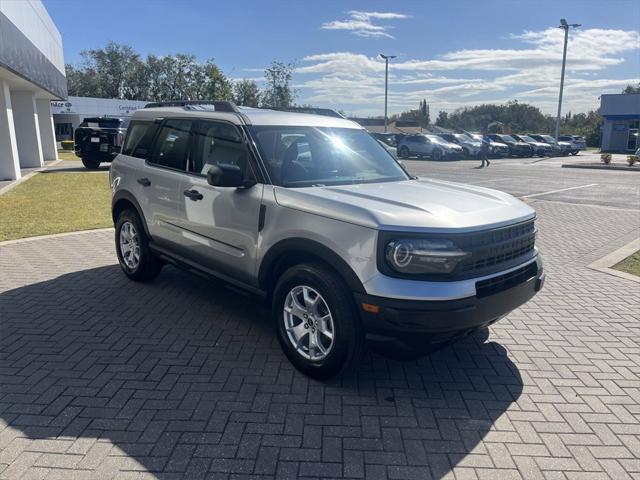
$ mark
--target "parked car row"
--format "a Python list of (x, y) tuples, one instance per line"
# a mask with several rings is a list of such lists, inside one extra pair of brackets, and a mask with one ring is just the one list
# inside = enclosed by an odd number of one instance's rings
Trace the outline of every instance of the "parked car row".
[(437, 160), (461, 158), (480, 158), (484, 153), (491, 158), (575, 155), (586, 146), (584, 138), (576, 136), (561, 136), (557, 142), (551, 135), (525, 134), (513, 134), (447, 133), (402, 134), (380, 133), (372, 133), (374, 137), (386, 146), (396, 149), (398, 158), (408, 158), (413, 157)]

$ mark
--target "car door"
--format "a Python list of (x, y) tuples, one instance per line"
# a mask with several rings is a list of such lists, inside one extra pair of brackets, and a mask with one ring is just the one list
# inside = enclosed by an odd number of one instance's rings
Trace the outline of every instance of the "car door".
[(141, 207), (143, 209), (151, 237), (157, 244), (166, 246), (174, 250), (179, 248), (181, 244), (181, 231), (179, 227), (179, 220), (183, 202), (183, 197), (181, 186), (186, 174), (187, 162), (190, 151), (192, 135), (191, 131), (192, 121), (184, 119), (167, 119), (162, 122), (155, 137), (151, 151), (148, 155), (144, 170), (136, 180), (145, 194)]
[(413, 138), (412, 151), (420, 155), (426, 155), (430, 153), (430, 144), (429, 140), (425, 136), (420, 135)]
[(195, 124), (191, 158), (188, 167), (188, 174), (182, 184), (182, 217), (180, 221), (183, 249), (191, 259), (223, 274), (247, 283), (252, 283), (255, 276), (256, 257), (263, 186), (260, 182), (248, 188), (210, 186), (206, 177), (208, 169), (219, 164), (239, 165), (246, 180), (255, 179), (255, 169), (252, 165), (252, 158), (241, 131), (233, 124), (222, 121), (200, 121)]

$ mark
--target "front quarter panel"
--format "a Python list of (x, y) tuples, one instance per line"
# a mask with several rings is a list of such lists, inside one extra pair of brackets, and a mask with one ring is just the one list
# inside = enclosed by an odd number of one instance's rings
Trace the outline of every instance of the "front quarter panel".
[(363, 284), (374, 274), (370, 266), (375, 266), (375, 259), (377, 230), (279, 205), (276, 201), (273, 186), (267, 185), (264, 190), (263, 204), (266, 208), (264, 227), (259, 237), (256, 272), (257, 276), (262, 263), (271, 248), (280, 242), (292, 239), (304, 239), (319, 243), (331, 250), (341, 258), (351, 269)]

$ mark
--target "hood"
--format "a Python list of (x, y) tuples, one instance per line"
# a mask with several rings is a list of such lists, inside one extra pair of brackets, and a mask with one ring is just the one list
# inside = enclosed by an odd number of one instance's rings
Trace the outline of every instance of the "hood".
[(569, 142), (563, 141), (558, 141), (557, 143), (559, 146), (570, 147), (573, 145)]
[(535, 216), (534, 210), (524, 203), (505, 193), (480, 187), (430, 179), (418, 179), (405, 181), (336, 186), (293, 188), (276, 187), (274, 191), (277, 203), (282, 206), (375, 229), (387, 230), (433, 232), (454, 230), (460, 232), (496, 227), (526, 220)]

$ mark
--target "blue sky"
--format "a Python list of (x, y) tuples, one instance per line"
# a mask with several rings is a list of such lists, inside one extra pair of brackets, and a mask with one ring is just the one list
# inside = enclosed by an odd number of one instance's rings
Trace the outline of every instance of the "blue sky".
[(142, 54), (192, 53), (202, 60), (212, 57), (229, 77), (261, 79), (263, 69), (273, 60), (297, 62), (294, 80), (300, 102), (341, 109), (352, 115), (373, 115), (382, 113), (384, 85), (384, 63), (376, 57), (381, 52), (398, 56), (390, 67), (390, 113), (417, 107), (420, 98), (426, 98), (433, 112), (489, 102), (500, 103), (514, 99), (535, 104), (548, 113), (554, 112), (559, 80), (562, 42), (562, 30), (555, 28), (561, 17), (584, 26), (570, 33), (564, 110), (576, 112), (598, 107), (600, 93), (619, 92), (628, 82), (640, 80), (640, 0), (518, 0), (382, 2), (374, 1), (261, 1), (139, 0), (95, 2), (76, 0), (43, 0), (63, 37), (66, 63), (79, 63), (81, 50), (103, 46), (109, 40), (129, 44)]

